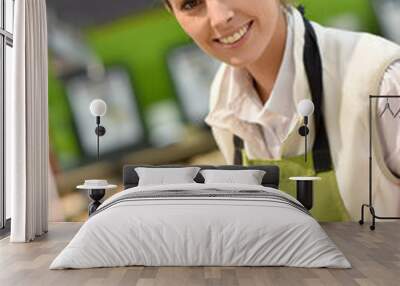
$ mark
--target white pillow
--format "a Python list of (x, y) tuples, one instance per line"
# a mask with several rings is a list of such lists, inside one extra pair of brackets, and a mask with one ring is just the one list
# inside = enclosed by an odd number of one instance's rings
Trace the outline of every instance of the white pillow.
[(198, 173), (200, 169), (199, 167), (193, 167), (171, 168), (154, 168), (138, 167), (134, 169), (138, 175), (139, 179), (138, 186), (156, 185), (173, 184), (195, 183), (194, 179)]
[(257, 185), (262, 185), (262, 180), (266, 172), (261, 170), (225, 170), (211, 169), (207, 169), (200, 172), (204, 178), (206, 184), (211, 183), (231, 183), (238, 184)]

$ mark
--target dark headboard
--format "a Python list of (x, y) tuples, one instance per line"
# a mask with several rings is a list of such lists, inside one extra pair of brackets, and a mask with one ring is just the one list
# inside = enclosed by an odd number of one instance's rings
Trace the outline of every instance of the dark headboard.
[[(279, 167), (270, 165), (262, 166), (249, 166), (249, 167), (234, 165), (224, 165), (220, 166), (202, 165), (194, 165), (195, 167), (199, 167), (202, 169), (209, 169), (232, 170), (247, 170), (251, 169), (262, 170), (267, 171), (263, 178), (262, 185), (268, 187), (270, 187), (278, 189), (279, 185)], [(184, 165), (165, 165), (161, 166), (145, 165), (126, 165), (123, 169), (123, 179), (124, 189), (132, 188), (137, 186), (139, 178), (135, 170), (133, 170), (137, 167), (146, 167), (150, 168), (159, 167), (167, 168), (188, 167)], [(197, 183), (204, 183), (204, 179), (200, 173), (194, 178)]]

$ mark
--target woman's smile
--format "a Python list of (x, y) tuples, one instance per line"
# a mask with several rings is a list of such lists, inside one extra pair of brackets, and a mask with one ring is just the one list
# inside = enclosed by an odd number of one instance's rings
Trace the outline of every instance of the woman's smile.
[(230, 34), (226, 36), (215, 39), (213, 40), (216, 42), (221, 45), (225, 48), (233, 48), (237, 47), (241, 45), (247, 37), (248, 34), (252, 27), (254, 21), (250, 21), (235, 32)]
[[(168, 0), (171, 4), (175, 16), (187, 34), (195, 41), (198, 46), (210, 56), (235, 67), (248, 67), (256, 62), (265, 63), (265, 57), (274, 57), (271, 53), (266, 51), (286, 41), (283, 34), (281, 38), (275, 39), (279, 36), (281, 31), (286, 31), (285, 16), (282, 9), (280, 0), (198, 0), (194, 1), (190, 0)], [(182, 9), (182, 1), (189, 4)]]

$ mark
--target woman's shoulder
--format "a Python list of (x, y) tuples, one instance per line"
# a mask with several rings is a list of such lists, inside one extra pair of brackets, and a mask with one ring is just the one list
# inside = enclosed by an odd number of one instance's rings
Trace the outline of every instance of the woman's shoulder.
[(395, 51), (400, 50), (400, 46), (393, 42), (380, 36), (365, 32), (351, 31), (337, 28), (327, 27), (321, 25), (317, 23), (313, 22), (314, 27), (318, 36), (319, 42), (321, 42), (324, 48), (331, 48), (337, 51), (345, 50), (362, 49), (369, 49), (378, 48), (385, 50), (390, 50)]
[(349, 31), (336, 28), (326, 27), (313, 22), (317, 36), (322, 56), (325, 63), (325, 69), (331, 70), (327, 74), (337, 74), (338, 71), (344, 74), (348, 74), (350, 70), (359, 70), (361, 66), (366, 65), (376, 67), (370, 71), (380, 70), (392, 62), (400, 59), (400, 46), (382, 37), (364, 32)]

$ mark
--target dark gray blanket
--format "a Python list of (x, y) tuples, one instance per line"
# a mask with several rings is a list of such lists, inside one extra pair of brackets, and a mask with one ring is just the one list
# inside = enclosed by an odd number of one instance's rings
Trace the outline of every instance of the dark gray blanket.
[(206, 188), (201, 190), (195, 190), (191, 191), (185, 190), (174, 190), (152, 191), (143, 191), (131, 192), (121, 196), (114, 200), (100, 206), (98, 210), (91, 215), (93, 216), (104, 211), (111, 207), (127, 201), (138, 201), (158, 199), (177, 199), (181, 200), (184, 199), (188, 200), (193, 199), (205, 199), (209, 200), (214, 198), (218, 199), (222, 198), (237, 199), (256, 199), (288, 205), (306, 214), (310, 215), (309, 211), (302, 205), (296, 201), (279, 194), (267, 191), (253, 190), (246, 190), (234, 191), (220, 190), (213, 188), (208, 189)]

